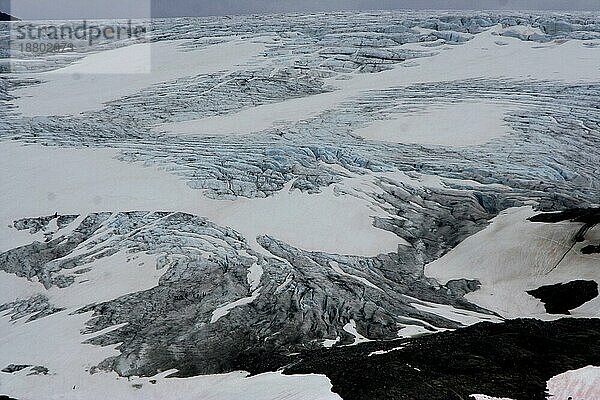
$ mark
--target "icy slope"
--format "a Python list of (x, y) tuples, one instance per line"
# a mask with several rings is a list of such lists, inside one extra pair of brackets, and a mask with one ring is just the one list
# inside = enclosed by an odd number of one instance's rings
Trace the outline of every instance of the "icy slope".
[[(584, 236), (584, 241), (575, 243), (573, 239), (581, 227), (583, 223), (565, 221), (557, 224), (546, 224), (527, 220), (537, 213), (526, 207), (505, 212), (495, 219), (488, 228), (464, 241), (443, 257), (426, 266), (425, 274), (434, 277), (442, 283), (458, 277), (478, 280), (482, 284), (481, 288), (466, 296), (470, 300), (507, 318), (521, 317), (556, 318), (548, 314), (541, 302), (527, 292), (546, 285), (565, 283), (579, 279), (600, 282), (600, 256), (596, 254), (582, 254), (581, 249), (590, 243), (597, 243), (600, 239), (598, 228), (594, 227)], [(596, 297), (570, 312), (574, 316), (598, 317), (600, 310), (600, 299)]]

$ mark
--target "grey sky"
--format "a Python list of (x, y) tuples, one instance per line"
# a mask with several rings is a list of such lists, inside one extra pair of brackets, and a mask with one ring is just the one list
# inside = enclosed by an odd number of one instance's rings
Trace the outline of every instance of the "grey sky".
[(600, 0), (103, 0), (0, 0), (0, 9), (22, 18), (31, 19), (107, 18), (147, 17), (151, 9), (153, 17), (172, 16), (194, 16), (236, 14), (294, 12), (324, 11), (350, 9), (490, 9), (537, 10), (579, 10), (600, 11)]

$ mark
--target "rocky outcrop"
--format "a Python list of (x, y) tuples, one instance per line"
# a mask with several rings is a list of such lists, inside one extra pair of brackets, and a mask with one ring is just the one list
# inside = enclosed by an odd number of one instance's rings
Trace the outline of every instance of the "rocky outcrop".
[(589, 245), (582, 248), (581, 251), (582, 254), (595, 254), (600, 253), (600, 245)]
[(31, 367), (31, 365), (19, 364), (18, 365), (14, 364), (10, 364), (1, 370), (1, 372), (8, 373), (14, 373), (23, 370), (23, 369)]
[(600, 208), (594, 207), (588, 208), (576, 208), (558, 211), (553, 213), (549, 213), (537, 214), (529, 219), (533, 222), (555, 223), (564, 221), (579, 222), (586, 224), (593, 225), (600, 223)]
[[(528, 319), (524, 320), (513, 320), (498, 324), (483, 323), (455, 331), (406, 340), (362, 344), (355, 346), (304, 352), (296, 357), (290, 357), (284, 370), (285, 374), (302, 374), (315, 373), (326, 374), (332, 382), (334, 391), (345, 400), (381, 399), (441, 400), (470, 398), (471, 394), (484, 394), (500, 398), (509, 398), (517, 400), (546, 400), (546, 381), (560, 373), (600, 363), (600, 321), (596, 319), (565, 319), (549, 322)], [(241, 367), (257, 373), (263, 370), (265, 363), (256, 357), (240, 360)]]
[(43, 366), (35, 366), (30, 369), (31, 372), (27, 375), (48, 375), (49, 371), (49, 369)]
[(527, 291), (528, 294), (540, 300), (544, 304), (546, 311), (550, 314), (565, 314), (569, 315), (570, 311), (592, 300), (598, 296), (598, 283), (594, 281), (577, 280), (574, 281), (552, 285), (543, 286), (534, 290)]
[(0, 11), (0, 21), (18, 21), (19, 19), (9, 14), (3, 13), (5, 12)]
[[(34, 366), (23, 364), (10, 364), (1, 370), (1, 372), (10, 374), (18, 372), (27, 369), (30, 371), (27, 375), (47, 375), (49, 372), (48, 368), (41, 366)], [(0, 396), (0, 399), (2, 399), (2, 396)]]

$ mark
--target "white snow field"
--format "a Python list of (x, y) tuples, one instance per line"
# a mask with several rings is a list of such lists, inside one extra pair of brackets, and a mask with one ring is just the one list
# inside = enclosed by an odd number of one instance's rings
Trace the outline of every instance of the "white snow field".
[[(212, 221), (224, 226), (229, 226), (242, 233), (256, 250), (265, 251), (254, 242), (258, 235), (269, 235), (306, 250), (370, 256), (395, 251), (401, 240), (392, 233), (372, 226), (372, 216), (382, 215), (382, 210), (373, 210), (369, 201), (334, 190), (335, 186), (313, 195), (288, 188), (273, 196), (263, 199), (214, 200), (205, 197), (201, 191), (192, 189), (183, 182), (167, 172), (137, 164), (126, 164), (115, 159), (116, 154), (113, 150), (51, 148), (34, 145), (24, 146), (13, 143), (0, 143), (0, 164), (4, 172), (0, 184), (1, 197), (0, 230), (2, 250), (30, 242), (29, 232), (16, 232), (8, 227), (17, 216), (50, 215), (56, 213), (77, 213), (86, 214), (91, 212), (145, 210), (181, 211), (207, 217)], [(18, 242), (21, 236), (26, 242)]]
[(442, 105), (418, 112), (394, 115), (394, 119), (378, 121), (357, 131), (356, 134), (370, 140), (379, 140), (387, 142), (424, 144), (426, 145), (461, 146), (484, 144), (490, 140), (510, 133), (510, 128), (502, 121), (507, 108), (501, 104), (463, 102), (465, 103)]
[(175, 135), (211, 135), (244, 134), (252, 133), (279, 126), (284, 126), (290, 123), (315, 116), (324, 111), (324, 105), (319, 98), (328, 97), (329, 93), (311, 96), (311, 101), (307, 102), (305, 98), (291, 99), (272, 104), (260, 105), (229, 115), (208, 117), (199, 119), (161, 124), (154, 128), (157, 132)]
[(548, 383), (548, 391), (551, 396), (556, 399), (572, 397), (574, 399), (594, 399), (600, 397), (600, 367), (589, 366), (578, 370), (568, 371), (552, 378)]
[[(426, 266), (425, 273), (443, 283), (453, 279), (467, 278), (480, 280), (481, 289), (466, 295), (469, 300), (506, 318), (532, 317), (542, 319), (555, 319), (561, 316), (547, 314), (542, 303), (525, 292), (541, 286), (568, 282), (575, 279), (599, 280), (600, 276), (598, 268), (600, 258), (597, 254), (585, 255), (578, 251), (590, 242), (578, 243), (572, 247), (572, 238), (581, 227), (581, 224), (569, 222), (552, 224), (531, 222), (526, 219), (536, 214), (529, 206), (505, 211), (495, 218), (486, 229), (468, 238), (443, 257)], [(596, 298), (571, 311), (574, 317), (597, 318), (600, 314), (600, 299)], [(596, 227), (589, 232), (587, 239), (592, 242), (600, 240), (600, 229)]]
[[(547, 382), (547, 387), (550, 399), (568, 399), (569, 397), (573, 399), (594, 399), (600, 396), (600, 367), (587, 366), (578, 370), (568, 371), (552, 378)], [(513, 400), (506, 398), (496, 398), (485, 395), (475, 394), (473, 396), (475, 400)]]
[[(158, 131), (176, 134), (196, 134), (249, 133), (269, 126), (278, 121), (288, 121), (306, 117), (330, 108), (366, 90), (374, 90), (415, 83), (459, 80), (477, 78), (547, 79), (574, 82), (597, 81), (599, 52), (584, 46), (581, 41), (573, 40), (563, 43), (551, 43), (541, 47), (535, 42), (527, 42), (511, 37), (501, 37), (505, 45), (498, 45), (500, 28), (496, 27), (477, 35), (460, 46), (446, 44), (435, 49), (440, 53), (434, 57), (416, 59), (410, 68), (397, 68), (379, 73), (354, 75), (348, 80), (330, 80), (329, 83), (338, 89), (330, 93), (291, 100), (280, 104), (254, 107), (249, 111), (223, 118), (222, 123), (215, 118), (199, 119), (170, 123), (156, 127)], [(137, 56), (145, 62), (146, 44), (137, 44), (139, 50), (129, 53), (131, 46), (88, 55), (78, 62), (58, 70), (29, 75), (42, 80), (42, 84), (19, 89), (14, 92), (19, 98), (13, 102), (22, 114), (28, 116), (71, 115), (99, 109), (106, 103), (134, 93), (151, 85), (194, 74), (231, 70), (248, 63), (265, 49), (260, 40), (242, 41), (238, 39), (191, 51), (182, 51), (185, 40), (165, 41), (151, 44), (152, 66), (150, 73), (134, 74), (93, 74), (98, 66), (124, 62)], [(484, 117), (475, 119), (485, 124), (493, 119), (492, 131), (498, 133), (498, 115), (484, 109)], [(439, 136), (442, 145), (449, 141), (443, 136)], [(484, 139), (470, 139), (477, 143)], [(405, 47), (415, 47), (412, 42)], [(427, 143), (434, 139), (425, 137)], [(469, 133), (473, 129), (466, 124)], [(481, 111), (478, 106), (473, 111)], [(443, 112), (438, 117), (446, 116)]]
[(260, 53), (263, 47), (260, 43), (235, 40), (194, 50), (186, 49), (184, 45), (190, 42), (185, 40), (174, 40), (148, 44), (142, 43), (88, 55), (71, 65), (52, 71), (33, 74), (31, 76), (44, 82), (40, 85), (19, 89), (14, 94), (19, 97), (14, 103), (24, 116), (73, 115), (100, 109), (107, 103), (135, 93), (154, 84), (201, 73), (210, 73), (234, 69), (238, 65), (243, 64)]

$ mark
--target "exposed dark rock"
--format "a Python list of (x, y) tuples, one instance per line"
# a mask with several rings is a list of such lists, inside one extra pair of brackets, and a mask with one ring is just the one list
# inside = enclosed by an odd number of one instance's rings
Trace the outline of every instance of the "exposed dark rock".
[(43, 366), (36, 366), (31, 368), (31, 372), (27, 375), (47, 375), (49, 372), (48, 368), (47, 368)]
[(551, 314), (564, 314), (569, 315), (571, 310), (576, 308), (598, 296), (598, 284), (594, 281), (577, 280), (572, 282), (543, 286), (534, 290), (527, 291), (527, 293), (543, 302), (547, 312)]
[(553, 213), (549, 213), (539, 214), (532, 217), (529, 220), (533, 222), (539, 222), (554, 223), (566, 221), (579, 222), (584, 224), (576, 234), (572, 242), (573, 243), (581, 242), (585, 240), (585, 236), (589, 230), (593, 228), (596, 224), (600, 223), (600, 208), (575, 208)]
[(564, 221), (579, 222), (587, 224), (596, 224), (600, 223), (600, 208), (575, 208), (558, 212), (538, 214), (528, 219), (533, 222), (538, 222), (555, 223)]
[(51, 220), (56, 217), (50, 216), (44, 216), (46, 217), (30, 218), (25, 218), (14, 221), (13, 225), (15, 229), (20, 230), (28, 230), (32, 234), (36, 233), (41, 230), (45, 229)]
[[(275, 362), (289, 365), (284, 369), (284, 374), (325, 374), (332, 382), (334, 391), (345, 400), (393, 400), (397, 399), (416, 400), (465, 400), (472, 394), (485, 394), (496, 397), (506, 397), (518, 400), (546, 400), (546, 382), (557, 374), (591, 365), (600, 365), (600, 319), (565, 319), (549, 322), (530, 319), (519, 319), (496, 324), (492, 323), (483, 323), (451, 332), (447, 332), (410, 339), (366, 343), (354, 346), (309, 351)], [(255, 354), (253, 358), (247, 354), (239, 359), (239, 367), (257, 374), (274, 368), (265, 354)], [(386, 354), (372, 354), (376, 351), (386, 351)]]
[(9, 14), (0, 11), (0, 21), (18, 21), (19, 19)]
[(589, 254), (595, 254), (600, 253), (600, 245), (587, 245), (581, 249), (581, 253), (584, 254), (588, 255)]
[(31, 365), (19, 364), (11, 364), (1, 370), (1, 372), (10, 373), (12, 373), (20, 371), (26, 368), (31, 367)]

